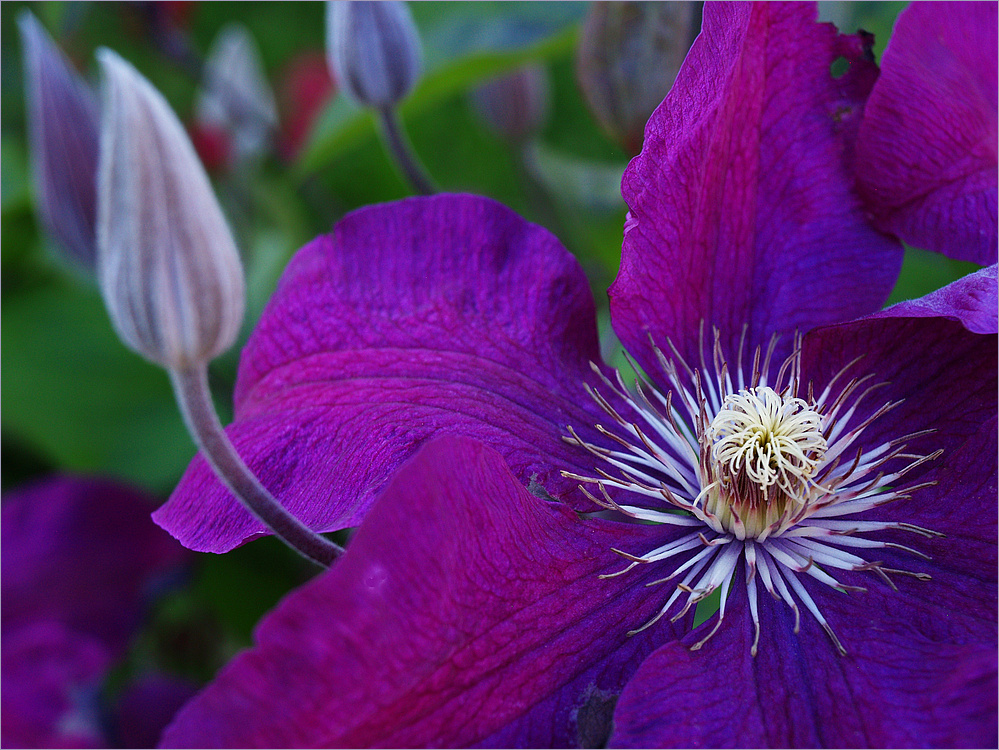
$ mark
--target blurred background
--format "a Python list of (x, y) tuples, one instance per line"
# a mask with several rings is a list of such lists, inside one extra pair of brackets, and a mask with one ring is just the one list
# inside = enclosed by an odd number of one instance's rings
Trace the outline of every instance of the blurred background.
[[(324, 9), (321, 3), (165, 3), (5, 2), (0, 8), (2, 43), (2, 311), (2, 483), (5, 490), (53, 472), (82, 472), (125, 480), (164, 500), (195, 452), (180, 420), (165, 373), (124, 348), (113, 333), (94, 282), (48, 235), (36, 214), (26, 124), (23, 60), (16, 19), (25, 8), (31, 9), (86, 80), (96, 83), (94, 50), (107, 45), (133, 63), (165, 96), (185, 123), (211, 176), (242, 251), (250, 290), (242, 342), (211, 365), (212, 383), (224, 423), (231, 418), (231, 394), (241, 347), (293, 252), (355, 207), (405, 197), (412, 192), (382, 146), (375, 117), (344, 95), (327, 71), (324, 53)], [(474, 2), (420, 2), (410, 6), (423, 46), (423, 73), (399, 110), (415, 152), (442, 190), (487, 194), (554, 232), (582, 263), (594, 288), (609, 361), (620, 356), (606, 314), (606, 290), (617, 272), (625, 210), (618, 183), (629, 158), (641, 148), (642, 124), (665, 94), (699, 24), (699, 3), (641, 4)], [(254, 624), (283, 594), (314, 571), (268, 538), (224, 556), (199, 555), (184, 585), (158, 600), (108, 687), (149, 666), (202, 682), (248, 641)], [(850, 33), (862, 27), (876, 35), (875, 54), (880, 57), (902, 3), (821, 3), (820, 15)], [(966, 273), (973, 267), (910, 249), (892, 301), (918, 296)], [(257, 111), (233, 122), (219, 116), (227, 89), (211, 92), (211, 71), (224, 71), (234, 58), (243, 73), (259, 64), (258, 81), (247, 88)], [(242, 38), (237, 54), (222, 39)]]

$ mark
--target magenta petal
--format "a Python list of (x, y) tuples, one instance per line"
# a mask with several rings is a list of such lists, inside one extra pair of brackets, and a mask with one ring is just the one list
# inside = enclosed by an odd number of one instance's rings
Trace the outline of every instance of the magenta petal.
[[(75, 632), (58, 622), (40, 621), (18, 628), (4, 629), (2, 649), (2, 707), (0, 719), (0, 743), (5, 747), (37, 747), (70, 748), (105, 747), (107, 743), (100, 721), (98, 701), (100, 687), (110, 667), (111, 657), (104, 645), (92, 637)], [(11, 601), (4, 596), (4, 608)]]
[(197, 687), (188, 680), (157, 673), (153, 673), (144, 676), (127, 687), (115, 706), (113, 722), (116, 746), (126, 748), (149, 748), (157, 745), (163, 731), (177, 712), (197, 691)]
[(968, 330), (977, 333), (997, 333), (999, 326), (997, 275), (997, 265), (992, 265), (962, 278), (921, 298), (896, 304), (875, 316), (878, 317), (945, 317), (961, 321)]
[[(491, 200), (472, 196), (443, 195), (360, 209), (339, 223), (331, 236), (319, 237), (293, 259), (241, 358), (234, 423), (228, 430), (237, 449), (269, 489), (303, 522), (322, 531), (357, 525), (391, 473), (434, 434), (470, 435), (500, 450), (524, 484), (534, 475), (555, 496), (575, 490), (576, 482), (562, 478), (559, 469), (591, 470), (585, 454), (562, 441), (567, 424), (580, 427), (602, 421), (581, 383), (594, 380), (588, 363), (599, 360), (592, 296), (579, 264), (552, 235)], [(225, 491), (198, 457), (155, 519), (186, 545), (202, 551), (225, 552), (264, 530)]]
[[(882, 537), (887, 541), (910, 546), (929, 556), (929, 560), (920, 559), (903, 550), (885, 549), (877, 552), (886, 567), (926, 573), (932, 578), (924, 582), (907, 576), (894, 576), (897, 591), (882, 585), (872, 586), (859, 578), (852, 582), (869, 588), (860, 601), (873, 610), (894, 613), (905, 622), (894, 627), (901, 640), (909, 630), (935, 640), (968, 643), (976, 642), (996, 645), (997, 595), (997, 517), (996, 436), (997, 420), (994, 412), (965, 443), (948, 451), (940, 458), (941, 468), (934, 476), (938, 483), (914, 492), (911, 498), (888, 504), (865, 514), (864, 519), (890, 521), (903, 520), (945, 535), (927, 540), (902, 531), (886, 532)], [(851, 614), (841, 620), (846, 634), (853, 627)]]
[(2, 508), (2, 624), (4, 632), (27, 623), (45, 620), (59, 621), (73, 630), (100, 640), (113, 654), (123, 651), (144, 605), (158, 578), (185, 560), (189, 553), (148, 519), (155, 500), (136, 490), (108, 480), (56, 477), (5, 493)]
[(882, 62), (882, 72), (866, 108), (857, 143), (859, 186), (880, 226), (913, 245), (984, 265), (997, 263), (997, 57), (997, 7), (995, 3), (964, 2), (954, 3), (921, 2), (912, 4), (900, 14)]
[[(882, 305), (900, 271), (902, 247), (868, 225), (859, 197), (854, 194), (851, 157), (857, 124), (876, 72), (865, 39), (838, 36), (833, 26), (815, 23), (815, 5), (802, 3), (706, 4), (703, 26), (669, 94), (647, 124), (644, 151), (630, 163), (621, 186), (631, 212), (626, 222), (621, 271), (610, 292), (615, 331), (646, 370), (659, 370), (650, 351), (649, 333), (661, 348), (671, 338), (682, 355), (697, 362), (700, 323), (720, 329), (725, 350), (734, 356), (745, 324), (749, 346), (768, 342), (772, 333), (788, 333), (873, 312)], [(829, 65), (841, 55), (850, 61), (850, 70), (840, 78), (832, 78)], [(790, 348), (790, 337), (784, 336), (783, 350)]]
[[(871, 448), (916, 432), (933, 431), (906, 442), (908, 452), (926, 456), (939, 449), (949, 452), (961, 446), (997, 413), (997, 336), (972, 333), (953, 317), (896, 317), (880, 314), (849, 323), (817, 329), (804, 337), (802, 356), (802, 378), (817, 388), (823, 388), (845, 365), (855, 362), (844, 378), (874, 376), (867, 382), (878, 387), (865, 398), (865, 405), (853, 418), (859, 422), (887, 403), (897, 402), (896, 406), (866, 427), (860, 443)], [(926, 463), (907, 476), (929, 481), (946, 470), (946, 458)], [(995, 470), (995, 450), (981, 470)]]
[(801, 633), (793, 634), (793, 618), (786, 606), (761, 593), (759, 599), (761, 626), (760, 652), (751, 657), (754, 630), (747, 609), (743, 572), (736, 574), (731, 611), (717, 633), (698, 653), (686, 649), (704, 634), (692, 633), (681, 643), (668, 644), (650, 657), (628, 684), (618, 704), (611, 746), (772, 747), (787, 746), (874, 747), (990, 747), (996, 743), (996, 417), (993, 413), (963, 445), (945, 454), (939, 483), (863, 516), (864, 520), (908, 521), (946, 534), (943, 538), (925, 539), (911, 533), (893, 532), (884, 540), (909, 545), (932, 557), (929, 561), (901, 550), (881, 549), (875, 553), (886, 567), (930, 574), (930, 581), (892, 573), (896, 591), (870, 573), (840, 573), (838, 579), (867, 589), (844, 595), (806, 577), (799, 577), (849, 653), (842, 657), (810, 613), (802, 612)]
[(864, 594), (847, 596), (834, 592), (820, 603), (830, 616), (827, 600), (849, 602), (849, 633), (836, 629), (848, 648), (848, 655), (839, 655), (815, 620), (803, 615), (800, 634), (792, 633), (793, 619), (785, 607), (766, 596), (760, 600), (761, 644), (757, 657), (750, 656), (753, 633), (743, 586), (735, 587), (735, 607), (717, 634), (697, 653), (687, 649), (696, 636), (664, 646), (647, 659), (621, 695), (616, 712), (611, 747), (990, 747), (996, 744), (996, 644), (939, 642), (912, 630), (894, 630), (901, 622), (880, 608), (858, 605)]
[(429, 444), (399, 471), (367, 516), (343, 558), (331, 570), (292, 593), (263, 620), (256, 633), (257, 646), (236, 658), (180, 712), (163, 737), (164, 746), (395, 747), (520, 743), (576, 745), (582, 735), (600, 738), (601, 710), (605, 724), (615, 694), (652, 648), (677, 634), (668, 623), (629, 639), (625, 631), (642, 624), (662, 601), (642, 586), (657, 571), (601, 580), (599, 574), (620, 569), (623, 561), (609, 550), (612, 545), (650, 546), (654, 527), (580, 520), (572, 510), (528, 494), (497, 452), (465, 438), (444, 437)]

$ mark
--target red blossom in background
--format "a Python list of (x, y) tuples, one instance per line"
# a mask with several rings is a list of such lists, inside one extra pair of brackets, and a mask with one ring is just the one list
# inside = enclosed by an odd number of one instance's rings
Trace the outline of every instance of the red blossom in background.
[(304, 145), (316, 120), (336, 94), (337, 87), (329, 71), (324, 52), (317, 50), (304, 52), (291, 59), (278, 75), (277, 94), (279, 107), (282, 117), (278, 143), (278, 150), (284, 158), (290, 161), (296, 157)]

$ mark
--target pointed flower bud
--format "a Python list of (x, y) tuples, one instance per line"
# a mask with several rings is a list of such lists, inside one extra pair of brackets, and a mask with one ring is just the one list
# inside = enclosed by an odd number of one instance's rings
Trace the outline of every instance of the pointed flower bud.
[(235, 243), (204, 170), (183, 128), (163, 97), (133, 67), (108, 49), (97, 52), (104, 73), (98, 194), (98, 278), (114, 326), (125, 343), (149, 359), (169, 369), (178, 370), (204, 363), (231, 346), (238, 332), (244, 309), (244, 279)]
[(645, 123), (670, 89), (682, 63), (699, 29), (701, 2), (595, 2), (591, 6), (583, 27), (577, 59), (577, 77), (589, 107), (606, 132), (632, 154), (637, 154), (642, 148)]
[(29, 133), (34, 181), (38, 204), (43, 223), (60, 244), (74, 259), (90, 269), (94, 267), (96, 250), (95, 239), (96, 209), (95, 187), (99, 147), (97, 102), (94, 93), (78, 75), (39, 22), (30, 12), (25, 11), (18, 19), (24, 48)]
[(242, 25), (234, 23), (224, 27), (211, 46), (205, 64), (203, 86), (195, 105), (196, 120), (200, 125), (226, 130), (232, 134), (234, 158), (241, 159), (251, 157), (262, 152), (277, 125), (277, 112), (275, 98), (266, 77), (258, 46), (249, 31)]
[(421, 73), (421, 48), (418, 34), (410, 12), (405, 3), (392, 0), (376, 2), (350, 0), (346, 2), (327, 2), (327, 54), (332, 74), (340, 86), (361, 104), (376, 109), (386, 109), (397, 104), (411, 91)]
[(503, 138), (513, 142), (522, 142), (534, 135), (544, 126), (548, 110), (549, 88), (546, 70), (540, 65), (531, 65), (488, 81), (473, 92), (472, 100), (476, 110), (485, 123)]

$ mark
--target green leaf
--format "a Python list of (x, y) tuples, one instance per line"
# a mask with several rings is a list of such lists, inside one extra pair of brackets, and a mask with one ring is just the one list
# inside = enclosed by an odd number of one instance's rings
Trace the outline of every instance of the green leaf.
[(906, 246), (903, 264), (899, 278), (885, 306), (899, 302), (919, 298), (979, 269), (978, 265), (968, 262), (955, 260), (940, 254)]
[(528, 164), (532, 173), (558, 200), (580, 209), (604, 212), (616, 212), (625, 208), (620, 188), (626, 164), (595, 162), (570, 155), (540, 143), (534, 143), (528, 153)]
[(27, 151), (22, 141), (13, 137), (4, 139), (0, 145), (0, 179), (2, 183), (2, 210), (4, 214), (19, 209), (30, 206), (31, 196), (28, 173)]
[(2, 304), (2, 373), (4, 393), (3, 424), (5, 433), (31, 445), (61, 469), (115, 475), (162, 494), (173, 486), (195, 451), (176, 408), (166, 374), (124, 348), (115, 337), (97, 290), (64, 282), (4, 297)]

